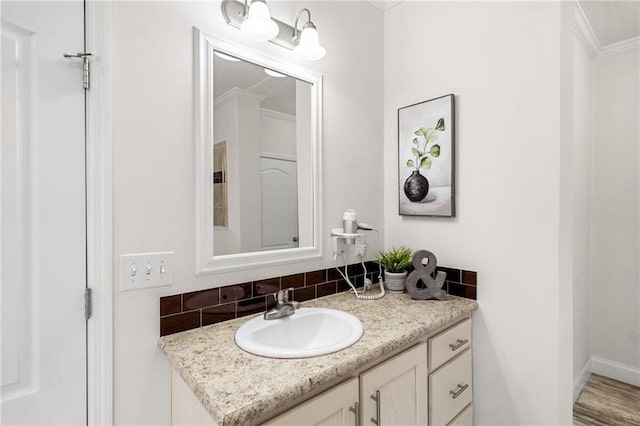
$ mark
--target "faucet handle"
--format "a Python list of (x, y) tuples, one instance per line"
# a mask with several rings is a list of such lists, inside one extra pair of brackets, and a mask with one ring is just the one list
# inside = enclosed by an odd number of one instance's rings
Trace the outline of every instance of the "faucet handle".
[(291, 287), (286, 289), (281, 290), (276, 293), (274, 293), (274, 297), (278, 303), (284, 303), (289, 302), (289, 292), (295, 290), (293, 289), (295, 288)]
[(284, 303), (289, 301), (289, 291), (291, 291), (295, 288), (291, 287), (286, 289), (280, 290), (276, 293), (274, 293), (274, 297), (278, 303)]

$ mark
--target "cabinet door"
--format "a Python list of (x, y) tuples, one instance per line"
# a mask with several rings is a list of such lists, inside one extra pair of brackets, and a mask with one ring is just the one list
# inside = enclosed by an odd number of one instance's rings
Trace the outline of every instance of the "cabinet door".
[[(297, 406), (275, 418), (263, 424), (266, 425), (288, 425), (297, 426), (302, 425), (325, 426), (351, 426), (356, 425), (356, 418), (355, 409), (357, 408), (358, 396), (358, 378), (353, 378), (344, 383), (334, 387), (323, 393)], [(352, 407), (354, 411), (350, 411)]]
[(376, 425), (380, 426), (403, 425), (427, 425), (428, 419), (427, 376), (427, 345), (423, 343), (398, 355), (367, 371), (360, 376), (360, 393), (362, 425)]

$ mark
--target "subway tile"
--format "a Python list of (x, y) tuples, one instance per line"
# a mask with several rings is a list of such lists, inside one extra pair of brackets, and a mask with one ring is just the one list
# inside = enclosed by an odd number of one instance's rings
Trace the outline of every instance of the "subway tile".
[(302, 274), (297, 274), (285, 276), (281, 277), (281, 289), (292, 288), (297, 288), (305, 286), (305, 273), (300, 273)]
[(364, 277), (363, 275), (359, 275), (357, 276), (351, 276), (349, 277), (351, 281), (357, 288), (365, 286), (364, 285)]
[(366, 261), (365, 264), (365, 266), (368, 272), (370, 273), (375, 272), (377, 275), (379, 268), (379, 264), (373, 261)]
[(470, 299), (476, 300), (476, 287), (452, 282), (448, 282), (448, 292), (453, 295), (463, 297)]
[[(342, 276), (338, 270), (334, 267), (333, 267), (326, 269), (326, 282), (338, 280), (342, 278)], [(344, 266), (340, 266), (340, 270), (344, 273)]]
[(337, 287), (337, 291), (338, 293), (351, 290), (351, 288), (344, 279), (341, 279), (336, 282)]
[(173, 315), (161, 318), (160, 321), (160, 335), (163, 336), (200, 327), (201, 324), (200, 319), (200, 311), (196, 310)]
[(237, 302), (237, 317), (241, 317), (265, 311), (266, 309), (265, 296), (261, 296), (250, 299), (242, 300)]
[(460, 269), (456, 269), (445, 267), (438, 266), (437, 269), (438, 271), (442, 271), (446, 273), (446, 280), (449, 281), (459, 283), (461, 282), (461, 278)]
[(320, 297), (325, 296), (336, 293), (336, 283), (335, 281), (333, 282), (326, 283), (324, 284), (320, 284), (316, 286), (316, 297)]
[(177, 294), (179, 295), (168, 296), (160, 298), (160, 316), (164, 316), (178, 313), (182, 312), (182, 294)]
[(293, 299), (290, 297), (292, 300), (300, 302), (310, 300), (316, 298), (316, 286), (309, 286), (307, 287), (294, 289)]
[(361, 275), (364, 274), (364, 269), (361, 263), (354, 263), (356, 264), (352, 264), (348, 265), (348, 274), (351, 276)]
[(474, 286), (478, 285), (477, 284), (477, 272), (473, 271), (462, 270), (462, 283)]
[(224, 321), (236, 318), (236, 303), (229, 303), (221, 305), (205, 308), (202, 311), (202, 326), (213, 324)]
[(278, 292), (280, 289), (280, 277), (276, 277), (278, 278), (274, 278), (256, 281), (253, 284), (253, 294), (254, 296), (270, 294)]
[[(351, 289), (335, 268), (319, 270), (245, 283), (169, 296), (160, 298), (161, 335), (165, 335), (261, 312), (274, 306), (275, 300), (272, 294), (283, 288), (294, 288), (293, 294), (290, 294), (290, 299), (301, 302)], [(477, 272), (445, 267), (437, 268), (447, 273), (446, 281), (443, 287), (449, 294), (476, 299)], [(348, 272), (353, 283), (360, 289), (364, 283), (363, 267), (359, 264), (348, 265)], [(378, 264), (368, 260), (365, 264), (368, 276), (374, 284), (378, 282)], [(423, 280), (418, 280), (418, 288), (424, 288)], [(410, 265), (409, 272), (414, 269)]]
[(214, 288), (216, 289), (211, 289), (187, 293), (183, 294), (183, 310), (188, 311), (198, 309), (205, 307), (212, 306), (219, 304), (219, 288)]
[(252, 296), (252, 283), (242, 283), (244, 284), (239, 284), (222, 287), (220, 289), (221, 296), (220, 301), (222, 303), (229, 303), (237, 300), (250, 299)]
[(323, 268), (323, 270), (320, 270), (308, 272), (305, 273), (305, 286), (310, 286), (315, 284), (322, 283), (326, 281), (326, 272)]

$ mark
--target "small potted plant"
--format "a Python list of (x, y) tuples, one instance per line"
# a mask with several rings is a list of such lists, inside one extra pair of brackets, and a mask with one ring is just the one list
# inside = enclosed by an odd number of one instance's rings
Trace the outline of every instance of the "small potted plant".
[(407, 267), (412, 263), (412, 249), (405, 247), (395, 248), (395, 247), (390, 250), (380, 252), (377, 261), (384, 269), (384, 276), (386, 288), (392, 293), (400, 293), (404, 292), (406, 286), (407, 272)]

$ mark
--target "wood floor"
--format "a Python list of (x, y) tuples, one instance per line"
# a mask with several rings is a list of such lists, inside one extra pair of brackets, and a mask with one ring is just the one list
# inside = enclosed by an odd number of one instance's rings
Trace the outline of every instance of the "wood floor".
[(574, 404), (573, 419), (574, 426), (640, 426), (640, 388), (598, 375), (592, 374), (583, 390)]

